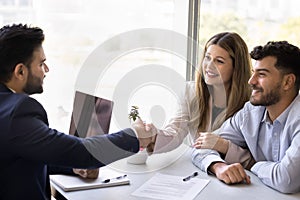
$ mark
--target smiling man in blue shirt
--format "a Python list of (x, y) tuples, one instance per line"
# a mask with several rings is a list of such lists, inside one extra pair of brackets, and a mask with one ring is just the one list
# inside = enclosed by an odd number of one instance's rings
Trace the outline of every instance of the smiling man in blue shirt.
[[(244, 170), (242, 161), (237, 159), (236, 155), (240, 155), (238, 151), (248, 149), (255, 161), (250, 170), (260, 178), (262, 182), (270, 187), (283, 193), (293, 193), (300, 192), (300, 126), (300, 98), (299, 93), (300, 71), (300, 51), (298, 47), (292, 45), (285, 41), (269, 42), (264, 46), (255, 47), (250, 56), (256, 61), (253, 69), (253, 73), (248, 82), (252, 89), (252, 93), (250, 99), (241, 110), (223, 124), (220, 130), (220, 134), (223, 138), (228, 140), (226, 152), (218, 152), (214, 150), (204, 153), (203, 149), (196, 149), (193, 153), (192, 159), (194, 164), (203, 170), (211, 172), (215, 174), (217, 178), (228, 184), (238, 183), (243, 181), (250, 182), (249, 178), (246, 174)], [(236, 145), (242, 148), (231, 148)]]

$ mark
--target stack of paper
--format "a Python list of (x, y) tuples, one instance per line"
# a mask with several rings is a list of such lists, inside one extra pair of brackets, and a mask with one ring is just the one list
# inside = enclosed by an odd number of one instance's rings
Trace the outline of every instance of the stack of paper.
[(209, 180), (202, 179), (198, 178), (192, 178), (187, 181), (182, 180), (187, 177), (176, 176), (158, 173), (150, 179), (135, 191), (131, 195), (144, 198), (150, 198), (164, 200), (170, 200), (168, 199), (177, 200), (181, 200), (183, 199), (188, 200), (192, 200), (209, 182)]

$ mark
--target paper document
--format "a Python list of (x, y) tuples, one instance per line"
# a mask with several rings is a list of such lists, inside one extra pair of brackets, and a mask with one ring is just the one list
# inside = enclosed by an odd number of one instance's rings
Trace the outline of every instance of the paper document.
[(209, 183), (209, 180), (201, 179), (196, 177), (192, 178), (187, 181), (182, 181), (185, 177), (169, 175), (158, 173), (150, 179), (139, 188), (131, 194), (134, 196), (143, 197), (164, 200), (168, 200), (170, 199), (175, 200), (179, 199), (190, 200), (194, 199), (197, 194)]
[(130, 182), (126, 174), (123, 174), (113, 170), (107, 167), (102, 167), (101, 169), (100, 167), (99, 177), (96, 179), (90, 179), (80, 178), (79, 176), (61, 175), (52, 175), (50, 176), (50, 180), (55, 184), (62, 188), (65, 191), (71, 191), (87, 189), (106, 187), (110, 187), (113, 186), (130, 184)]

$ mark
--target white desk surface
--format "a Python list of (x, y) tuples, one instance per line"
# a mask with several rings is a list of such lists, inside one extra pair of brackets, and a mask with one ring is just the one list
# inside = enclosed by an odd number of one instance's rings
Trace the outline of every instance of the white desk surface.
[(208, 175), (193, 165), (191, 161), (191, 149), (185, 145), (182, 145), (172, 152), (150, 156), (145, 165), (134, 165), (126, 163), (127, 158), (117, 161), (109, 165), (109, 167), (127, 174), (130, 180), (130, 185), (119, 186), (106, 188), (93, 189), (77, 191), (67, 192), (62, 191), (60, 188), (53, 183), (51, 183), (53, 187), (65, 197), (70, 200), (86, 200), (84, 199), (93, 200), (105, 199), (113, 200), (117, 199), (136, 200), (141, 198), (130, 195), (145, 182), (151, 178), (157, 172), (174, 175), (183, 176), (187, 176), (198, 170), (199, 175), (197, 177), (211, 180), (208, 184), (195, 198), (195, 200), (217, 200), (221, 199), (226, 200), (240, 199), (247, 200), (260, 200), (264, 199), (281, 200), (300, 200), (300, 193), (289, 195), (291, 194), (282, 194), (266, 186), (254, 175), (250, 172), (247, 173), (251, 176), (251, 184), (249, 185), (243, 184), (227, 185), (220, 181), (215, 176)]

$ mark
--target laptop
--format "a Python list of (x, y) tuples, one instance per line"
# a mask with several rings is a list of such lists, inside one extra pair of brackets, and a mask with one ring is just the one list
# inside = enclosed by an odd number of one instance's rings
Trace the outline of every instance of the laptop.
[(69, 134), (72, 135), (83, 138), (92, 136), (96, 135), (107, 134), (109, 133), (110, 124), (111, 120), (113, 105), (113, 101), (103, 98), (91, 95), (80, 91), (76, 91), (75, 94), (71, 119)]

